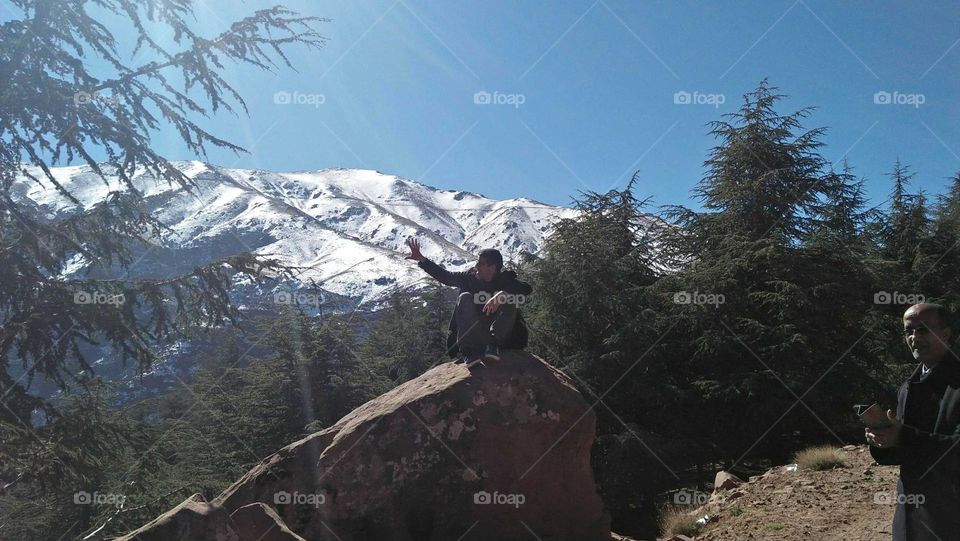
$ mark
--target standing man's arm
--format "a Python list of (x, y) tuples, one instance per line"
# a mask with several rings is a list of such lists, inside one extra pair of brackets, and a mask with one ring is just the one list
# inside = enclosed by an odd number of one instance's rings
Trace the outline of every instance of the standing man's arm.
[(890, 428), (880, 429), (865, 428), (865, 434), (871, 455), (878, 464), (885, 465), (901, 465), (902, 461), (901, 454), (902, 448), (900, 444), (901, 434), (904, 429), (902, 424), (903, 412), (906, 396), (907, 386), (905, 383), (898, 391), (897, 415), (887, 409), (887, 416), (891, 423)]
[(878, 464), (885, 465), (901, 465), (902, 462), (900, 454), (902, 448), (900, 444), (900, 437), (904, 426), (898, 422), (889, 409), (886, 414), (893, 424), (890, 428), (880, 429), (873, 429), (867, 428), (865, 432), (867, 440), (870, 445), (869, 450), (871, 455)]
[(444, 285), (461, 288), (465, 288), (467, 281), (470, 276), (470, 272), (450, 272), (423, 256), (421, 252), (419, 243), (416, 239), (411, 237), (405, 242), (411, 251), (410, 255), (405, 258), (417, 261), (419, 267), (429, 274), (432, 277)]
[(939, 434), (926, 431), (907, 425), (902, 424), (903, 406), (907, 387), (903, 386), (900, 391), (898, 399), (898, 416), (887, 410), (892, 427), (884, 429), (866, 429), (867, 440), (871, 444), (870, 453), (879, 464), (890, 465), (901, 465), (906, 461), (931, 467), (935, 466), (960, 473), (960, 426), (948, 434)]
[(938, 434), (921, 430), (904, 424), (899, 439), (899, 451), (912, 462), (923, 464), (930, 468), (936, 466), (941, 469), (960, 473), (960, 426), (950, 434)]
[[(960, 472), (960, 426), (952, 434), (936, 434), (898, 423), (893, 428), (882, 429), (897, 434), (887, 443), (880, 444), (872, 443), (870, 449), (871, 454), (878, 464), (889, 465), (901, 465), (906, 461), (924, 465), (929, 468), (936, 466), (955, 472)], [(882, 431), (874, 430), (875, 438)]]

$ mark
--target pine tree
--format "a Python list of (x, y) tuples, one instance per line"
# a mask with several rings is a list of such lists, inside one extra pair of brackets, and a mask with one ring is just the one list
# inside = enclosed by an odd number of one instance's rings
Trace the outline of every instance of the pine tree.
[(390, 389), (394, 384), (380, 371), (374, 361), (364, 357), (356, 343), (357, 324), (349, 315), (333, 315), (320, 324), (297, 310), (285, 315), (285, 323), (272, 327), (267, 343), (278, 352), (271, 362), (279, 363), (295, 381), (307, 432), (314, 432), (330, 426), (358, 406)]
[(938, 198), (931, 226), (932, 232), (922, 260), (918, 266), (920, 271), (919, 285), (922, 290), (948, 304), (954, 309), (960, 309), (960, 278), (955, 270), (960, 266), (960, 172), (952, 177), (946, 194)]
[[(76, 375), (94, 371), (80, 349), (85, 344), (108, 344), (143, 371), (157, 358), (151, 345), (164, 338), (178, 336), (194, 326), (214, 326), (237, 321), (238, 313), (228, 297), (236, 273), (257, 279), (286, 272), (276, 261), (245, 253), (196, 269), (188, 274), (160, 280), (65, 278), (68, 261), (117, 277), (136, 263), (133, 254), (163, 242), (167, 227), (143, 211), (142, 198), (131, 179), (143, 172), (191, 190), (192, 181), (150, 147), (150, 133), (162, 128), (175, 129), (189, 149), (204, 156), (209, 146), (244, 152), (242, 148), (205, 131), (194, 118), (245, 103), (237, 92), (221, 75), (226, 60), (269, 69), (279, 61), (290, 65), (284, 52), (291, 46), (321, 47), (325, 40), (312, 28), (321, 19), (300, 16), (281, 7), (262, 10), (231, 25), (225, 32), (210, 38), (195, 33), (189, 23), (195, 16), (192, 0), (127, 0), (63, 2), (51, 0), (11, 0), (10, 5), (21, 13), (0, 25), (0, 142), (0, 316), (0, 423), (4, 435), (0, 451), (0, 482), (19, 477), (22, 454), (37, 438), (49, 444), (64, 420), (53, 404), (26, 391), (34, 377), (44, 377), (65, 389), (80, 382)], [(116, 176), (125, 188), (113, 191), (104, 200), (86, 208), (54, 177), (49, 166), (75, 160), (86, 164), (105, 181)], [(55, 190), (78, 206), (71, 216), (48, 222), (10, 190), (19, 176)], [(128, 66), (108, 26), (124, 20), (137, 32), (136, 49), (146, 48), (158, 59), (139, 66)], [(44, 455), (55, 462), (38, 471), (82, 470), (71, 457)], [(76, 295), (125, 299), (114, 307), (78, 302)], [(169, 32), (177, 51), (166, 50), (154, 36)], [(48, 423), (33, 427), (31, 415), (42, 409)], [(107, 156), (102, 164), (95, 155)]]
[[(143, 441), (143, 433), (129, 412), (115, 408), (117, 385), (93, 379), (73, 393), (65, 396), (57, 411), (60, 420), (48, 424), (49, 428), (42, 432), (44, 439), (34, 438), (10, 451), (15, 462), (3, 465), (10, 471), (17, 472), (17, 477), (0, 484), (0, 539), (73, 539), (97, 518), (117, 513), (116, 500), (93, 500), (92, 495), (110, 496), (108, 471), (118, 466), (129, 449), (138, 447)], [(1, 425), (0, 441), (18, 442), (26, 435), (5, 433), (19, 429), (16, 425)]]
[(418, 376), (434, 365), (446, 360), (446, 335), (452, 304), (444, 296), (439, 286), (433, 286), (422, 296), (399, 292), (394, 293), (388, 300), (388, 305), (378, 313), (365, 340), (357, 349), (358, 353), (375, 372), (383, 371), (388, 379), (398, 384)]
[[(653, 397), (651, 392), (640, 392), (638, 388), (654, 382), (643, 375), (654, 365), (648, 357), (638, 369), (636, 361), (642, 357), (655, 339), (647, 289), (663, 270), (654, 259), (662, 225), (659, 219), (642, 211), (646, 202), (634, 195), (635, 178), (622, 190), (612, 190), (604, 194), (587, 192), (574, 202), (578, 216), (559, 221), (545, 242), (540, 257), (525, 263), (535, 291), (524, 312), (530, 327), (531, 349), (575, 376), (588, 400), (594, 400), (617, 383), (603, 403), (633, 419), (633, 412), (647, 412), (637, 406), (638, 396)], [(621, 423), (604, 409), (598, 411), (603, 430), (621, 430)]]
[[(820, 404), (835, 404), (836, 411), (822, 413), (825, 419), (845, 411), (846, 404), (834, 398), (858, 394), (862, 401), (879, 400), (889, 376), (888, 357), (877, 352), (894, 351), (900, 340), (900, 332), (891, 322), (884, 306), (875, 304), (876, 295), (881, 292), (884, 275), (879, 248), (869, 228), (882, 215), (877, 208), (868, 208), (863, 188), (864, 180), (855, 177), (849, 164), (845, 159), (841, 172), (830, 170), (823, 178), (823, 199), (814, 216), (816, 227), (805, 240), (804, 274), (810, 278), (810, 311), (803, 324), (812, 352), (827, 352), (824, 362), (832, 363), (828, 375), (819, 382), (810, 397)], [(859, 432), (860, 426), (849, 426), (842, 415), (832, 429), (845, 435), (845, 429)]]
[(124, 494), (127, 504), (121, 511), (104, 506), (83, 521), (89, 532), (96, 530), (99, 538), (107, 539), (136, 528), (197, 491), (210, 500), (262, 459), (311, 432), (325, 428), (383, 390), (383, 379), (369, 375), (352, 352), (353, 330), (344, 317), (333, 317), (323, 325), (296, 309), (288, 309), (265, 330), (248, 333), (247, 341), (264, 346), (264, 359), (235, 347), (234, 336), (224, 339), (222, 347), (193, 359), (198, 369), (191, 383), (182, 382), (174, 390), (131, 407), (138, 429), (146, 436), (122, 450), (122, 455), (100, 473), (102, 492)]
[[(809, 233), (816, 228), (816, 214), (830, 186), (824, 183), (825, 164), (818, 152), (823, 128), (803, 131), (800, 121), (809, 114), (810, 108), (783, 116), (774, 109), (781, 97), (764, 79), (756, 90), (746, 95), (739, 111), (726, 115), (730, 120), (711, 123), (711, 133), (721, 141), (706, 162), (707, 172), (694, 191), (705, 211), (699, 212), (681, 207), (668, 207), (667, 214), (678, 226), (668, 242), (677, 260), (685, 263), (681, 271), (658, 282), (656, 288), (668, 303), (672, 297), (677, 303), (668, 312), (676, 325), (667, 345), (674, 359), (674, 369), (683, 388), (691, 391), (689, 437), (704, 439), (723, 457), (747, 452), (781, 453), (790, 448), (796, 427), (823, 433), (823, 427), (803, 409), (778, 423), (779, 416), (795, 409), (797, 399), (829, 366), (822, 352), (813, 351), (806, 328), (814, 293), (803, 243)], [(743, 449), (743, 441), (759, 441), (755, 448)], [(769, 427), (771, 434), (760, 437)]]
[(921, 244), (926, 241), (929, 229), (929, 219), (925, 196), (921, 193), (913, 194), (908, 192), (908, 187), (915, 174), (897, 158), (893, 170), (889, 175), (893, 183), (893, 189), (890, 196), (887, 214), (883, 218), (884, 222), (879, 229), (883, 247), (883, 255), (893, 266), (893, 277), (895, 282), (889, 284), (892, 289), (900, 288), (901, 291), (908, 291), (917, 287), (914, 269), (917, 259), (921, 254)]
[(867, 202), (864, 192), (864, 180), (857, 178), (848, 162), (844, 160), (841, 171), (831, 171), (822, 178), (822, 200), (814, 211), (814, 227), (806, 242), (835, 247), (845, 247), (856, 253), (864, 249), (863, 242), (867, 240), (864, 233), (870, 222), (876, 218), (877, 213), (876, 209), (866, 207)]
[(828, 326), (831, 332), (839, 331), (838, 322), (842, 325), (849, 323), (855, 324), (861, 320), (864, 311), (870, 308), (870, 299), (878, 286), (880, 274), (874, 267), (879, 256), (877, 247), (867, 230), (879, 214), (877, 208), (867, 208), (864, 193), (864, 180), (855, 177), (849, 164), (845, 161), (840, 172), (830, 170), (822, 179), (822, 199), (813, 216), (814, 227), (804, 240), (805, 258), (810, 264), (809, 272), (816, 279), (811, 281), (811, 293), (817, 305), (831, 305), (833, 309), (842, 308), (844, 315), (833, 319)]
[(791, 245), (798, 241), (809, 224), (809, 217), (816, 205), (823, 162), (816, 150), (823, 144), (818, 139), (825, 129), (819, 128), (798, 134), (802, 119), (809, 115), (813, 108), (806, 108), (789, 115), (779, 115), (773, 108), (782, 97), (764, 78), (755, 91), (744, 96), (744, 102), (739, 111), (725, 115), (728, 120), (710, 122), (710, 134), (720, 141), (705, 162), (708, 172), (693, 191), (708, 212), (694, 215), (678, 207), (673, 209), (678, 217), (694, 220), (700, 228), (710, 228), (695, 238), (708, 245), (694, 248), (698, 251), (709, 246), (709, 242), (729, 236), (740, 237), (749, 241), (768, 239), (779, 245)]
[(938, 201), (937, 214), (937, 219), (938, 225), (944, 225), (952, 223), (954, 226), (960, 224), (960, 171), (950, 178), (950, 184), (946, 195), (940, 197)]

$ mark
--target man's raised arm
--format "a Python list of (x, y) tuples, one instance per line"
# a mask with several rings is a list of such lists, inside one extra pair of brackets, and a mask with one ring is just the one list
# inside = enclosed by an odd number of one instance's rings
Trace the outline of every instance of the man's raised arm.
[(466, 284), (469, 274), (468, 272), (450, 272), (423, 256), (420, 251), (419, 242), (414, 238), (410, 238), (405, 242), (411, 251), (410, 255), (405, 258), (417, 261), (419, 267), (441, 283), (448, 286), (457, 287), (462, 287)]

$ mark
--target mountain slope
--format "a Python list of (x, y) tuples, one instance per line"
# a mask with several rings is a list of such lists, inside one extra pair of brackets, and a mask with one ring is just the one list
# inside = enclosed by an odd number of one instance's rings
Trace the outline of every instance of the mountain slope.
[[(523, 252), (538, 252), (551, 225), (561, 218), (576, 215), (573, 209), (542, 204), (525, 198), (496, 201), (474, 193), (440, 190), (420, 183), (371, 170), (333, 169), (280, 173), (260, 170), (223, 168), (197, 161), (174, 163), (198, 185), (192, 194), (178, 186), (145, 175), (135, 176), (134, 185), (144, 194), (147, 210), (171, 228), (175, 235), (145, 253), (130, 272), (131, 277), (168, 276), (243, 250), (278, 258), (284, 264), (301, 268), (293, 288), (315, 283), (323, 292), (353, 299), (356, 303), (371, 304), (397, 289), (414, 288), (423, 282), (424, 274), (404, 257), (408, 252), (403, 241), (412, 235), (420, 238), (425, 256), (452, 269), (468, 268), (481, 248), (498, 247), (506, 259), (516, 261)], [(87, 166), (54, 168), (56, 179), (87, 207), (103, 199), (111, 190), (122, 188), (114, 177), (106, 184)], [(13, 196), (26, 204), (28, 200), (51, 219), (76, 211), (73, 204), (53, 189), (22, 178), (13, 185)]]

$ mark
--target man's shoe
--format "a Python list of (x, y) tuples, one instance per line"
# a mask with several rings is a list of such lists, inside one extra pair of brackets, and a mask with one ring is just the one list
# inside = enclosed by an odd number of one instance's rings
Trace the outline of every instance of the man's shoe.
[(484, 355), (484, 359), (499, 361), (501, 357), (500, 356), (499, 347), (492, 345), (487, 345)]

